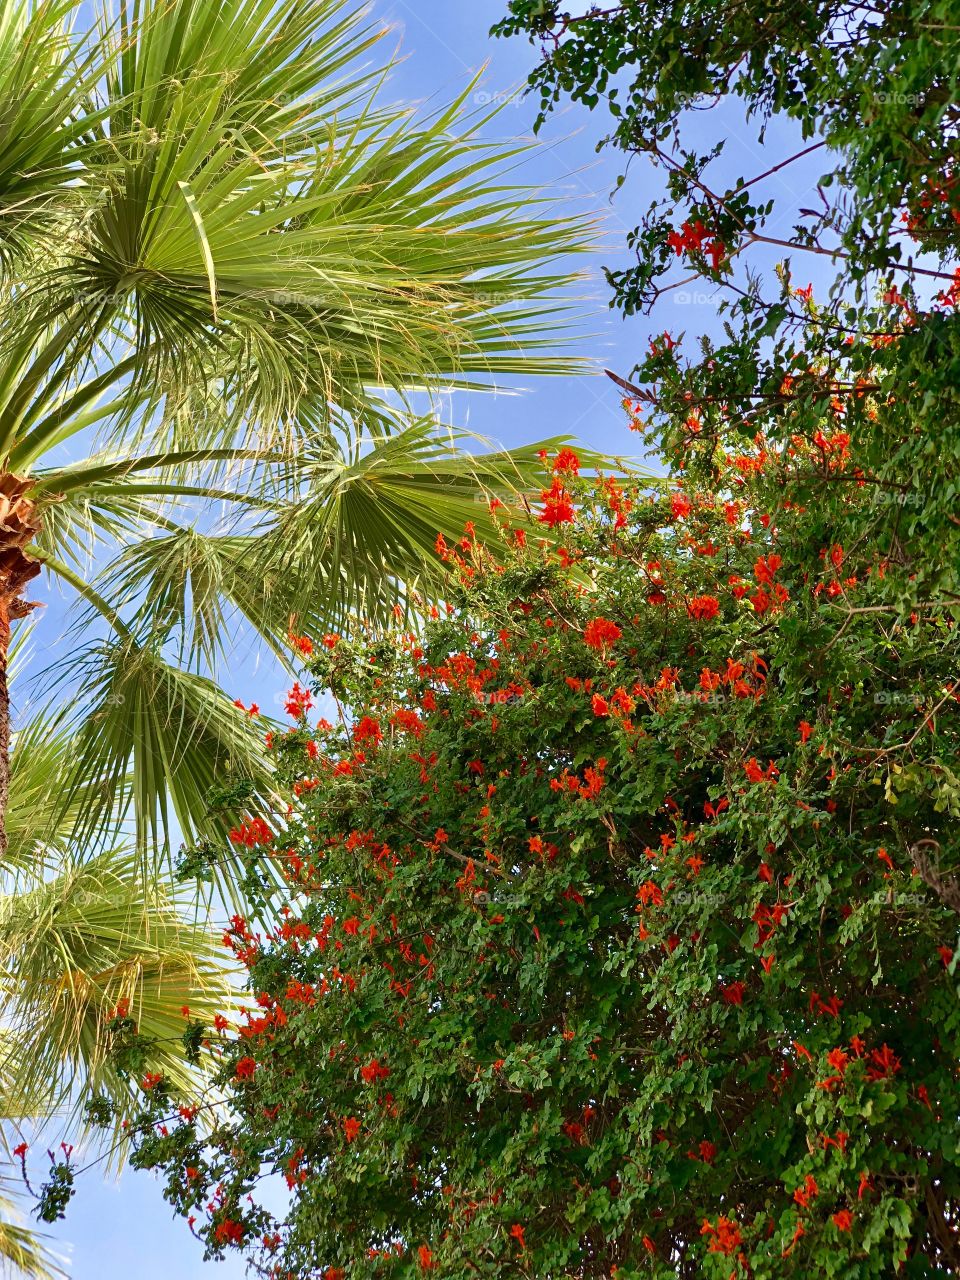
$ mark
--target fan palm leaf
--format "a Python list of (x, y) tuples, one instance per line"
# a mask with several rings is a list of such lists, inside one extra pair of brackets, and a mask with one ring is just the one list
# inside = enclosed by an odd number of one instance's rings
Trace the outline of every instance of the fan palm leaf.
[(68, 1275), (47, 1246), (41, 1234), (21, 1224), (19, 1219), (17, 1202), (13, 1197), (0, 1193), (0, 1274), (33, 1277), (37, 1280), (51, 1280)]
[(140, 876), (140, 861), (133, 852), (106, 850), (81, 862), (65, 858), (54, 874), (0, 897), (0, 986), (8, 1029), (1, 1066), (11, 1097), (28, 1100), (29, 1114), (41, 1114), (66, 1106), (73, 1110), (95, 1095), (108, 1095), (122, 1114), (131, 1110), (139, 1081), (126, 1078), (112, 1058), (109, 1025), (119, 1004), (126, 1002), (141, 1034), (152, 1044), (147, 1069), (164, 1074), (173, 1085), (185, 1090), (195, 1078), (195, 1069), (185, 1058), (182, 1043), (186, 1007), (191, 1016), (210, 1023), (230, 999), (230, 977), (214, 938), (204, 924), (189, 917), (190, 901)]
[(76, 768), (77, 744), (67, 713), (62, 709), (55, 713), (37, 713), (14, 735), (10, 764), (10, 795), (7, 813), (7, 848), (0, 870), (6, 877), (35, 876), (65, 855), (84, 814), (98, 811), (105, 801), (96, 779), (86, 779), (71, 792), (67, 785)]

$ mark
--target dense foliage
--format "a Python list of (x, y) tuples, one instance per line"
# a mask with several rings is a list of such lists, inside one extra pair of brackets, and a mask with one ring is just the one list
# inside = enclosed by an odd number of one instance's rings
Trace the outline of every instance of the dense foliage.
[[(960, 107), (960, 27), (956, 0), (904, 0), (876, 5), (847, 0), (810, 0), (786, 7), (724, 6), (705, 0), (628, 0), (605, 6), (573, 5), (560, 0), (510, 0), (508, 16), (493, 29), (500, 35), (524, 34), (540, 49), (540, 60), (528, 79), (544, 116), (566, 97), (591, 107), (606, 104), (612, 130), (606, 141), (629, 156), (646, 156), (660, 169), (665, 186), (630, 239), (637, 252), (637, 266), (612, 276), (618, 301), (628, 312), (653, 302), (663, 289), (677, 286), (672, 265), (699, 270), (718, 284), (732, 284), (738, 262), (763, 245), (790, 251), (795, 268), (806, 275), (808, 254), (830, 257), (839, 270), (840, 291), (879, 272), (906, 278), (943, 276), (936, 260), (916, 263), (918, 246), (947, 260), (954, 256), (960, 212), (955, 163)], [(786, 299), (766, 293), (755, 278), (739, 280), (728, 295), (736, 312), (753, 313), (761, 299), (782, 321), (790, 310)], [(732, 132), (760, 142), (764, 150), (754, 173), (733, 179), (723, 151)], [(820, 182), (811, 181), (809, 162), (819, 166)]]
[[(956, 608), (953, 579), (936, 573), (924, 522), (928, 475), (944, 488), (955, 464), (922, 455), (898, 401), (880, 393), (889, 346), (858, 343), (847, 358), (869, 384), (835, 411), (799, 393), (750, 438), (731, 428), (719, 443), (694, 432), (688, 472), (663, 487), (579, 477), (576, 456), (562, 451), (533, 518), (502, 507), (503, 543), (496, 558), (470, 535), (439, 550), (454, 572), (450, 601), (423, 633), (333, 635), (309, 660), (315, 691), (332, 690), (341, 719), (316, 723), (310, 691), (298, 685), (288, 701), (295, 728), (271, 742), (291, 797), (287, 815), (253, 815), (232, 837), (255, 870), (271, 858), (283, 866), (291, 892), (274, 931), (234, 918), (223, 940), (248, 968), (255, 1009), (213, 1034), (232, 1110), (211, 1135), (201, 1125), (206, 1099), (171, 1100), (164, 1081), (148, 1077), (135, 1163), (165, 1171), (167, 1196), (214, 1252), (238, 1247), (269, 1277), (375, 1277), (926, 1276), (953, 1274), (957, 1264), (960, 1010), (953, 975), (960, 890)], [(280, 1222), (249, 1198), (269, 1170), (287, 1179), (291, 1200)], [(941, 560), (956, 565), (955, 535)]]
[[(816, 446), (820, 464), (802, 484), (797, 500), (828, 504), (844, 523), (850, 523), (835, 491), (867, 478), (875, 496), (857, 509), (846, 541), (861, 539), (909, 567), (910, 590), (957, 599), (956, 494), (960, 441), (956, 387), (960, 364), (960, 196), (954, 159), (960, 108), (960, 15), (952, 0), (878, 6), (822, 0), (759, 16), (751, 6), (718, 7), (695, 0), (637, 0), (582, 10), (550, 0), (512, 0), (498, 34), (526, 33), (542, 50), (529, 84), (540, 96), (542, 118), (565, 98), (608, 107), (615, 127), (607, 141), (629, 156), (646, 155), (664, 178), (661, 189), (630, 239), (638, 265), (611, 278), (615, 300), (628, 314), (695, 280), (718, 299), (723, 330), (694, 344), (676, 332), (653, 339), (624, 386), (655, 447), (705, 485), (717, 484), (716, 453), (759, 431), (783, 450), (798, 431)], [(755, 136), (764, 148), (754, 176), (734, 178), (725, 152), (731, 134)]]

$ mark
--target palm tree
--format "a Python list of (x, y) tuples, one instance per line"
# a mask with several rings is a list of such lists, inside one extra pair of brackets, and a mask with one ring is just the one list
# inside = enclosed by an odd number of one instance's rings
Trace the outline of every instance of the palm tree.
[(33, 610), (25, 587), (41, 570), (84, 603), (69, 662), (58, 664), (57, 689), (70, 693), (72, 755), (60, 788), (65, 807), (79, 807), (81, 837), (118, 812), (132, 817), (140, 843), (165, 844), (176, 827), (189, 839), (223, 829), (205, 803), (210, 784), (225, 765), (263, 789), (267, 770), (246, 718), (216, 686), (217, 671), (239, 628), (252, 629), (284, 660), (291, 630), (317, 638), (354, 609), (372, 617), (438, 584), (434, 539), (488, 523), (483, 494), (529, 482), (538, 447), (477, 455), (433, 419), (436, 394), (451, 388), (489, 387), (517, 374), (569, 372), (577, 364), (556, 354), (563, 319), (554, 259), (588, 245), (588, 227), (555, 217), (541, 199), (504, 175), (522, 147), (490, 145), (479, 134), (487, 118), (468, 111), (469, 92), (428, 119), (382, 102), (383, 67), (370, 60), (383, 33), (335, 0), (98, 0), (91, 29), (77, 34), (69, 24), (90, 7), (58, 0), (6, 0), (0, 19), (0, 570), (0, 820), (7, 807), (10, 720), (6, 671), (10, 624)]

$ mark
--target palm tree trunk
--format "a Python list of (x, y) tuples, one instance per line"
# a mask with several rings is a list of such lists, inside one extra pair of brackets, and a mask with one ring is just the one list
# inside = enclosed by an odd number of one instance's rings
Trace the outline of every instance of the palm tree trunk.
[(37, 605), (22, 598), (21, 593), (25, 585), (42, 571), (40, 563), (27, 555), (25, 549), (38, 533), (40, 526), (36, 506), (26, 495), (32, 481), (9, 473), (0, 474), (0, 861), (5, 856), (7, 843), (5, 825), (9, 788), (10, 707), (7, 667), (12, 622), (27, 615)]

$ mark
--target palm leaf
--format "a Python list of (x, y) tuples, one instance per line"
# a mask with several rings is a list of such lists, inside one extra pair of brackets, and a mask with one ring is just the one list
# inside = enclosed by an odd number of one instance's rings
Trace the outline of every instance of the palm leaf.
[[(84, 189), (96, 194), (69, 255), (42, 268), (16, 310), (18, 331), (55, 316), (77, 330), (77, 352), (89, 353), (107, 331), (125, 335), (135, 355), (130, 395), (152, 405), (159, 385), (175, 411), (192, 392), (216, 383), (236, 425), (273, 441), (278, 422), (295, 421), (303, 399), (362, 414), (368, 386), (390, 388), (484, 385), (508, 373), (567, 372), (582, 365), (555, 355), (562, 320), (554, 294), (568, 278), (544, 270), (557, 255), (585, 249), (590, 230), (584, 221), (560, 220), (534, 191), (505, 181), (503, 170), (522, 148), (494, 146), (477, 136), (482, 119), (465, 113), (469, 89), (446, 111), (418, 123), (404, 110), (378, 111), (370, 100), (369, 72), (357, 61), (374, 40), (339, 0), (313, 0), (308, 4), (155, 0), (140, 6), (136, 32), (128, 32), (112, 55), (110, 141), (84, 159)], [(295, 90), (312, 80), (321, 95), (317, 111), (296, 107), (297, 150), (290, 147), (290, 109), (265, 110), (291, 94), (278, 86), (291, 75)], [(118, 423), (129, 445), (132, 417), (125, 413)], [(235, 123), (242, 108), (254, 116), (254, 125)], [(154, 414), (147, 412), (138, 430), (153, 430)], [(343, 114), (329, 115), (332, 93)]]
[(0, 898), (0, 963), (4, 1016), (11, 1033), (0, 1068), (8, 1075), (10, 1095), (29, 1099), (33, 1110), (42, 1114), (65, 1104), (77, 1109), (88, 1097), (105, 1092), (124, 1111), (129, 1111), (137, 1085), (118, 1072), (111, 1058), (107, 1026), (119, 1001), (126, 1000), (142, 1034), (156, 1042), (149, 1069), (164, 1073), (175, 1086), (187, 1090), (196, 1071), (186, 1060), (180, 1040), (185, 1024), (182, 1006), (208, 1024), (229, 998), (229, 975), (213, 937), (202, 925), (185, 917), (186, 901), (142, 877), (139, 857), (111, 849), (81, 863), (65, 861), (55, 876)]
[(170, 664), (154, 642), (143, 644), (129, 634), (95, 647), (62, 669), (58, 680), (73, 682), (79, 675), (74, 765), (64, 782), (64, 794), (72, 798), (84, 787), (95, 783), (100, 805), (87, 804), (77, 837), (88, 839), (115, 814), (132, 821), (142, 851), (149, 843), (170, 853), (172, 841), (179, 836), (191, 843), (203, 838), (223, 842), (237, 815), (210, 811), (209, 794), (229, 777), (245, 785), (251, 806), (271, 807), (271, 768), (261, 738), (244, 715), (209, 678)]
[(38, 713), (15, 734), (11, 753), (9, 802), (6, 817), (7, 849), (0, 871), (10, 874), (35, 874), (58, 854), (62, 856), (71, 842), (84, 814), (100, 810), (105, 800), (95, 778), (83, 778), (72, 791), (63, 785), (75, 768), (77, 745), (66, 711)]
[(46, 229), (64, 201), (72, 199), (70, 188), (101, 113), (91, 107), (91, 98), (110, 61), (110, 52), (94, 41), (84, 50), (70, 39), (68, 25), (76, 6), (68, 0), (6, 0), (0, 11), (0, 181), (0, 263), (9, 269), (17, 257), (29, 250), (39, 232)]
[[(479, 455), (463, 435), (443, 436), (412, 410), (449, 387), (491, 386), (519, 374), (562, 373), (581, 366), (563, 356), (566, 274), (555, 260), (586, 248), (591, 232), (584, 220), (558, 218), (551, 202), (515, 179), (524, 146), (491, 144), (481, 133), (490, 116), (467, 108), (472, 86), (432, 117), (381, 105), (382, 66), (371, 60), (380, 32), (345, 0), (96, 0), (96, 31), (63, 43), (64, 0), (24, 6), (15, 0), (16, 21), (0, 34), (0, 83), (25, 42), (47, 50), (36, 119), (62, 119), (56, 144), (70, 178), (46, 165), (57, 236), (31, 236), (0, 299), (0, 451), (17, 472), (31, 475), (44, 526), (34, 549), (54, 579), (81, 597), (84, 640), (53, 678), (70, 691), (73, 768), (66, 773), (64, 824), (81, 817), (76, 837), (95, 841), (114, 820), (131, 824), (139, 848), (222, 836), (228, 823), (208, 809), (207, 793), (224, 768), (247, 780), (256, 803), (269, 801), (270, 770), (247, 722), (213, 684), (226, 649), (242, 631), (253, 632), (283, 658), (290, 624), (316, 636), (355, 611), (381, 618), (396, 601), (441, 592), (445, 578), (432, 546), (438, 532), (457, 537), (467, 520), (489, 533), (483, 494), (534, 479), (533, 450)], [(44, 758), (59, 771), (59, 736)], [(67, 829), (53, 819), (55, 845)]]
[(128, 546), (105, 574), (99, 588), (110, 600), (137, 603), (130, 626), (175, 637), (180, 660), (213, 668), (229, 647), (238, 641), (240, 623), (252, 627), (283, 663), (289, 661), (289, 635), (294, 618), (297, 631), (317, 639), (354, 613), (382, 621), (397, 602), (408, 608), (415, 593), (432, 601), (446, 589), (447, 572), (436, 551), (437, 534), (457, 540), (468, 522), (495, 549), (499, 541), (489, 507), (493, 496), (518, 504), (518, 493), (542, 482), (541, 452), (563, 444), (558, 438), (510, 451), (467, 453), (457, 444), (482, 442), (441, 428), (429, 417), (404, 426), (393, 417), (368, 450), (326, 443), (262, 477), (262, 496), (244, 494), (246, 509), (224, 532), (166, 522), (156, 537)]
[(0, 1192), (0, 1274), (33, 1277), (37, 1280), (53, 1280), (57, 1277), (67, 1277), (68, 1273), (45, 1244), (41, 1234), (21, 1224), (17, 1219), (17, 1203), (10, 1197)]
[[(451, 542), (460, 539), (469, 523), (478, 537), (495, 551), (500, 542), (490, 504), (494, 498), (518, 508), (521, 523), (530, 518), (520, 504), (519, 494), (541, 487), (543, 474), (542, 451), (556, 449), (565, 441), (555, 438), (513, 450), (471, 454), (458, 447), (467, 437), (439, 430), (435, 420), (423, 419), (376, 441), (371, 448), (332, 455), (328, 450), (304, 460), (309, 478), (302, 494), (284, 507), (273, 530), (259, 539), (261, 572), (266, 576), (292, 585), (294, 612), (316, 611), (339, 625), (352, 613), (384, 621), (398, 600), (409, 603), (414, 590), (431, 601), (440, 597), (447, 584), (447, 571), (437, 552), (438, 533)], [(595, 456), (581, 451), (585, 463)]]

